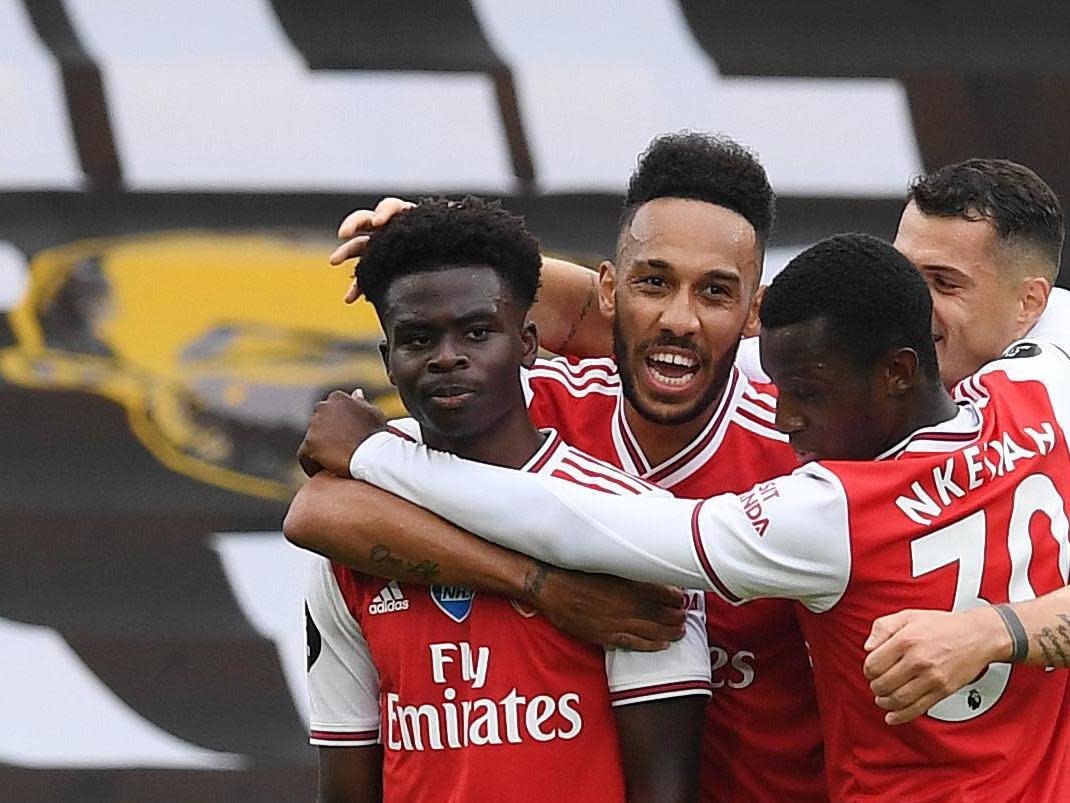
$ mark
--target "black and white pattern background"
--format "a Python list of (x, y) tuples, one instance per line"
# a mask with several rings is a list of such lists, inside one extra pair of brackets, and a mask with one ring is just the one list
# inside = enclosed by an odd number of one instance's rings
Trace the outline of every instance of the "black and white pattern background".
[[(99, 2), (95, 0), (3, 0), (0, 4), (0, 350), (15, 340), (6, 316), (26, 292), (29, 263), (40, 250), (91, 237), (191, 229), (223, 232), (279, 228), (327, 238), (341, 213), (386, 193), (485, 192), (525, 214), (547, 249), (594, 261), (611, 250), (620, 191), (640, 149), (658, 132), (686, 128), (723, 131), (757, 149), (781, 198), (780, 224), (767, 266), (773, 271), (808, 242), (838, 230), (893, 234), (906, 182), (921, 169), (976, 154), (1010, 156), (1033, 166), (1066, 198), (1070, 189), (1070, 17), (1061, 3), (997, 4), (820, 4), (710, 0), (590, 0), (580, 3), (509, 0), (271, 0)], [(26, 388), (0, 379), (0, 538), (6, 557), (0, 592), (0, 783), (12, 800), (305, 800), (312, 791), (315, 754), (305, 745), (301, 619), (304, 559), (277, 533), (284, 505), (208, 485), (166, 469), (135, 440), (122, 407), (91, 393)]]

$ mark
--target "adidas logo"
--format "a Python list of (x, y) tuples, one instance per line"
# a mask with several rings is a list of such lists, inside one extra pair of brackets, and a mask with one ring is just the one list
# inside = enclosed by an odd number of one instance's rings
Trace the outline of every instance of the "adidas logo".
[(374, 597), (368, 608), (370, 614), (390, 613), (409, 609), (409, 603), (399, 586), (397, 581), (391, 581)]

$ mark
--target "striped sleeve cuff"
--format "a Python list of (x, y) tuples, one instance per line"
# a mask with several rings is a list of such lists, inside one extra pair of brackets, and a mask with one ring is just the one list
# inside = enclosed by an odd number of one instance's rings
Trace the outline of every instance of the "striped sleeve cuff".
[(654, 685), (611, 691), (610, 697), (611, 705), (615, 707), (663, 699), (688, 696), (698, 696), (709, 697), (713, 695), (710, 680), (706, 678)]
[(379, 745), (379, 733), (378, 729), (358, 731), (354, 730), (330, 730), (310, 729), (309, 741), (310, 745), (323, 746), (353, 747)]

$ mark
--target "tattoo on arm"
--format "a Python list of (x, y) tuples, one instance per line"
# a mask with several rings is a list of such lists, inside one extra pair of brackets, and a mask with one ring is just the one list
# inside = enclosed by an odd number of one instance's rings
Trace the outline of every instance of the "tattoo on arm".
[(565, 351), (575, 336), (581, 323), (587, 316), (594, 304), (597, 298), (597, 279), (592, 271), (590, 279), (588, 291), (584, 304), (579, 314), (573, 321), (568, 332), (565, 337), (560, 346), (560, 351)]
[(527, 573), (524, 580), (524, 590), (532, 599), (536, 599), (539, 595), (547, 577), (551, 571), (551, 567), (543, 563), (535, 561), (531, 569)]
[(436, 579), (439, 572), (439, 566), (436, 562), (429, 560), (413, 561), (400, 558), (394, 555), (388, 546), (384, 544), (377, 544), (372, 547), (369, 555), (371, 562), (381, 569), (386, 576), (402, 580), (409, 579), (428, 581)]
[(1070, 615), (1058, 614), (1057, 618), (1062, 622), (1056, 628), (1046, 627), (1033, 636), (1035, 641), (1042, 652), (1046, 666), (1064, 668), (1070, 667)]

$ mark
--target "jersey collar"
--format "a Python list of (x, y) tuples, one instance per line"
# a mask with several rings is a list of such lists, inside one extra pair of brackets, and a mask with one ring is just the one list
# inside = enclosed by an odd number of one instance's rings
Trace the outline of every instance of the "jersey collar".
[(919, 429), (909, 435), (894, 446), (877, 456), (876, 460), (893, 460), (910, 453), (930, 453), (955, 451), (974, 441), (979, 437), (983, 423), (981, 415), (976, 405), (969, 401), (958, 402), (959, 409), (956, 416), (940, 424)]
[(640, 446), (638, 440), (628, 424), (624, 411), (625, 402), (622, 390), (618, 387), (612, 425), (612, 437), (617, 456), (624, 471), (664, 488), (669, 488), (689, 477), (702, 468), (714, 455), (722, 442), (732, 416), (731, 412), (738, 404), (746, 385), (737, 368), (733, 366), (723, 394), (707, 425), (697, 434), (695, 438), (678, 452), (656, 466), (652, 466)]

